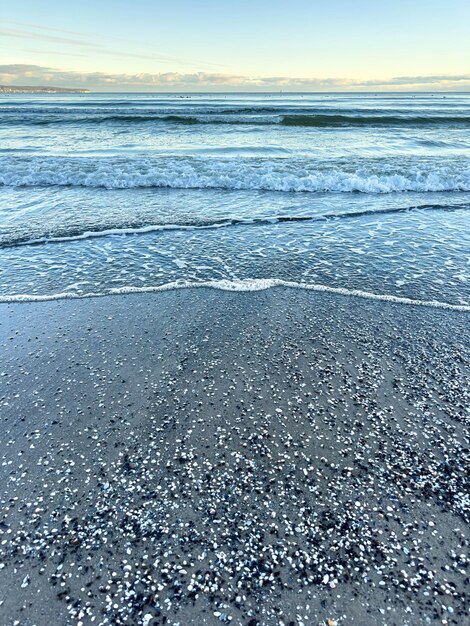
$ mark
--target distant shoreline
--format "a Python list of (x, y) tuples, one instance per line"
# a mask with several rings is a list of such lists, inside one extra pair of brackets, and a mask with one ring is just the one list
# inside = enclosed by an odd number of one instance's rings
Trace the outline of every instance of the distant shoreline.
[(91, 91), (88, 89), (70, 88), (65, 88), (46, 86), (10, 86), (0, 85), (0, 93), (88, 93)]
[(76, 88), (67, 88), (47, 86), (16, 86), (0, 85), (0, 94), (6, 93), (92, 93), (104, 95), (121, 94), (152, 94), (180, 96), (209, 95), (267, 95), (271, 96), (312, 95), (373, 95), (377, 96), (390, 95), (428, 95), (444, 97), (448, 95), (460, 95), (470, 93), (470, 91), (435, 91), (431, 90), (417, 91), (383, 91), (379, 90), (371, 91), (350, 90), (334, 91), (298, 91), (282, 90), (284, 91), (232, 90), (226, 91), (217, 89), (198, 91), (171, 91), (159, 90), (155, 91), (149, 90), (130, 90), (126, 89), (118, 90), (106, 91), (100, 88), (96, 89)]

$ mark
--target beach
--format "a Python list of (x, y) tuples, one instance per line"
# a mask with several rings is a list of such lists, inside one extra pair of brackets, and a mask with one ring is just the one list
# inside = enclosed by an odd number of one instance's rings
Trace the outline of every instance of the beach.
[(465, 311), (280, 287), (260, 291), (234, 292), (204, 288), (86, 298), (0, 304), (0, 414), (2, 433), (0, 553), (1, 572), (0, 621), (4, 625), (89, 624), (189, 625), (230, 623), (244, 625), (379, 625), (464, 624), (468, 619), (468, 498), (469, 314)]

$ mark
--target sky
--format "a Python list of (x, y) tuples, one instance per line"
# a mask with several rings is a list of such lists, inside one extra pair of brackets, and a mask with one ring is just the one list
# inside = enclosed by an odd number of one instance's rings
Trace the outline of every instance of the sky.
[(4, 0), (0, 5), (0, 85), (50, 85), (62, 87), (82, 87), (97, 91), (330, 91), (352, 90), (357, 91), (425, 90), (470, 91), (470, 2), (463, 0), (220, 0), (78, 0), (23, 0), (16, 2)]

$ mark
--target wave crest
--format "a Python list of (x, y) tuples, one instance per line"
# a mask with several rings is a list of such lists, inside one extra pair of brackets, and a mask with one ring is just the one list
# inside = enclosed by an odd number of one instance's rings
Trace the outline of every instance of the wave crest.
[(470, 116), (460, 115), (401, 115), (397, 114), (379, 115), (319, 113), (299, 112), (287, 113), (280, 108), (270, 107), (226, 109), (217, 110), (176, 112), (166, 113), (156, 111), (118, 112), (89, 112), (81, 111), (78, 115), (72, 111), (48, 112), (44, 110), (29, 112), (23, 110), (6, 112), (11, 115), (4, 115), (0, 124), (50, 125), (101, 124), (111, 123), (118, 124), (136, 124), (155, 123), (193, 125), (201, 124), (208, 125), (279, 125), (283, 126), (329, 128), (339, 127), (424, 126), (470, 126)]
[(402, 167), (393, 172), (390, 166), (378, 161), (360, 169), (353, 170), (343, 166), (319, 167), (314, 161), (306, 159), (272, 158), (223, 158), (171, 157), (126, 159), (118, 157), (105, 157), (98, 159), (87, 157), (0, 157), (0, 185), (15, 187), (46, 186), (75, 186), (112, 189), (161, 187), (186, 189), (207, 188), (234, 190), (259, 190), (285, 192), (355, 192), (370, 193), (470, 191), (470, 166), (460, 162), (443, 166), (436, 166), (429, 162), (407, 168)]

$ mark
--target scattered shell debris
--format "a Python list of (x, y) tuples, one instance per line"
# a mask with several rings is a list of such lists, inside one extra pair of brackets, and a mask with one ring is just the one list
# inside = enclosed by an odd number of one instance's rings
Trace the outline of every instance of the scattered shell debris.
[(3, 305), (0, 329), (2, 351), (0, 405), (2, 423), (0, 561), (5, 585), (0, 593), (1, 624), (158, 625), (218, 624), (299, 626), (463, 624), (468, 620), (469, 418), (469, 315), (280, 289), (269, 292), (238, 294), (199, 290), (71, 302)]

